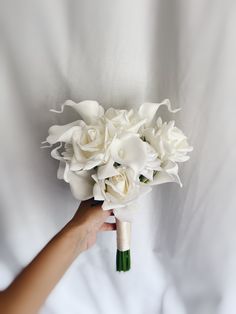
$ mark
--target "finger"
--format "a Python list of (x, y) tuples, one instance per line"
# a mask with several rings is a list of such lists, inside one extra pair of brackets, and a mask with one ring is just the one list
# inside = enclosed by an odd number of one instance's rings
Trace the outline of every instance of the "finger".
[(105, 220), (111, 215), (111, 210), (103, 210), (101, 206), (102, 205), (98, 205), (91, 207), (91, 211), (92, 209), (95, 214), (96, 212), (97, 217), (102, 219)]
[(105, 218), (111, 216), (112, 210), (104, 210), (101, 208), (102, 211)]
[(104, 224), (100, 227), (99, 231), (109, 231), (116, 230), (116, 224), (114, 223), (108, 223), (107, 222), (103, 223)]

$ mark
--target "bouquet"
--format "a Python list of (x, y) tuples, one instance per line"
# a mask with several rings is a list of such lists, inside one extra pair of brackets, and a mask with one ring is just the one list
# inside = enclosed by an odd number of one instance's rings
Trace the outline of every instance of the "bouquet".
[(175, 113), (180, 109), (172, 110), (169, 100), (167, 99), (160, 103), (144, 103), (136, 110), (118, 110), (114, 108), (105, 109), (95, 101), (83, 101), (78, 103), (68, 100), (64, 103), (59, 111), (50, 110), (57, 113), (63, 113), (65, 105), (71, 107), (75, 110), (75, 121), (65, 125), (52, 125), (48, 131), (49, 135), (44, 143), (49, 143), (49, 147), (56, 145), (51, 152), (51, 156), (59, 161), (57, 177), (69, 183), (73, 196), (81, 201), (93, 198), (98, 201), (102, 201), (103, 211), (112, 209), (116, 219), (117, 231), (117, 243), (116, 266), (117, 271), (126, 271), (130, 269), (130, 242), (131, 224), (135, 201), (141, 196), (151, 191), (152, 186), (168, 182), (175, 182), (182, 186), (178, 173), (178, 163), (187, 161), (190, 157), (186, 154), (193, 149), (188, 144), (186, 137), (180, 129), (175, 126), (175, 121), (163, 122), (161, 117), (156, 117), (159, 106), (166, 106), (169, 111)]

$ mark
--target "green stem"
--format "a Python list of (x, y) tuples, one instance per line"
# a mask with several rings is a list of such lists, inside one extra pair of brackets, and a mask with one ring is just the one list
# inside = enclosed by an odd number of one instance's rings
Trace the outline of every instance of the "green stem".
[(120, 272), (121, 271), (125, 271), (123, 272), (130, 270), (131, 266), (131, 262), (130, 251), (131, 250), (123, 251), (124, 252), (117, 250), (116, 259), (116, 270)]

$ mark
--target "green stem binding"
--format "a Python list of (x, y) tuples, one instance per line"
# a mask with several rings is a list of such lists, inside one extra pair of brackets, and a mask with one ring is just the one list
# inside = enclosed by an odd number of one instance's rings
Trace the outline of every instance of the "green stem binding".
[(117, 249), (116, 260), (116, 270), (120, 272), (123, 271), (129, 271), (131, 267), (131, 263), (130, 250), (124, 251), (123, 252), (118, 250)]

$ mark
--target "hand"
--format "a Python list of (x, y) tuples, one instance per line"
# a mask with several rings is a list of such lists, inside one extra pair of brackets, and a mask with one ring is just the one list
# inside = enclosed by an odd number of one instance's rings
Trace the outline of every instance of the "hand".
[(95, 244), (97, 232), (102, 231), (107, 231), (116, 230), (116, 223), (109, 223), (105, 220), (111, 215), (113, 215), (112, 210), (102, 210), (101, 206), (102, 202), (98, 202), (92, 199), (83, 202), (82, 201), (76, 213), (72, 219), (69, 225), (78, 226), (81, 232), (80, 235), (80, 251), (84, 251), (88, 249)]
[(17, 314), (34, 313), (38, 312), (40, 308), (49, 294), (79, 253), (89, 248), (95, 243), (97, 232), (104, 230), (115, 230), (116, 226), (114, 223), (107, 223), (106, 220), (112, 213), (112, 211), (103, 211), (100, 203), (93, 200), (89, 200), (81, 203), (76, 213), (69, 223), (54, 237), (12, 283), (6, 290), (0, 293), (0, 309), (1, 313)]

